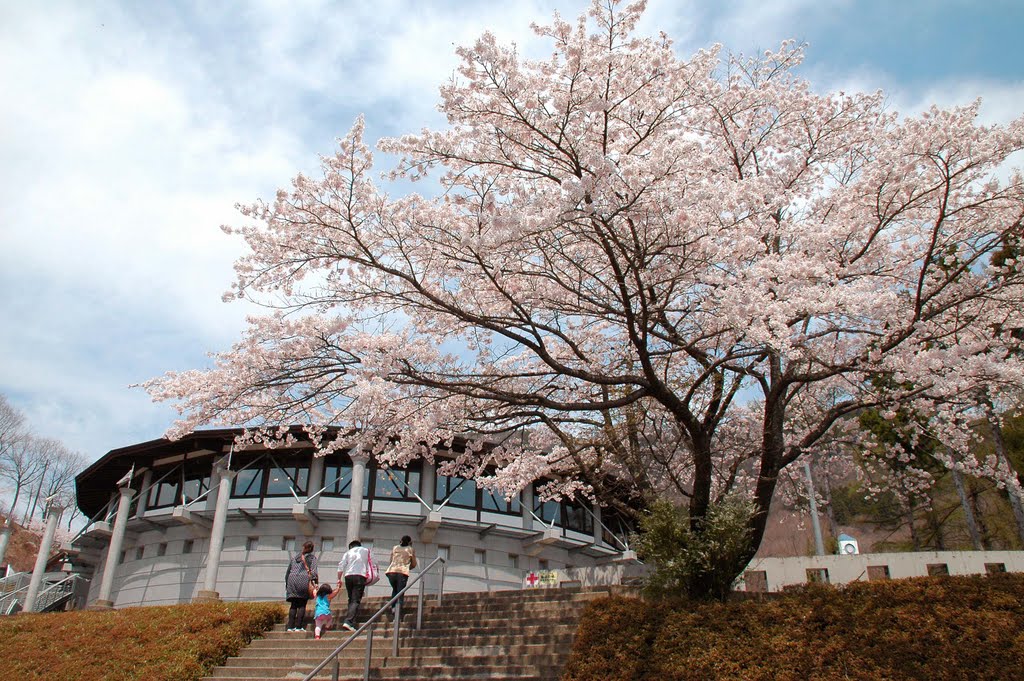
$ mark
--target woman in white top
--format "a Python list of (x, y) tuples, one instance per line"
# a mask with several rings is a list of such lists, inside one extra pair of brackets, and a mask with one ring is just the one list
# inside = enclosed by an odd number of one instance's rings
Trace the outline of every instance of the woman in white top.
[[(417, 562), (415, 552), (411, 545), (411, 537), (407, 535), (401, 538), (400, 545), (393, 547), (391, 554), (391, 561), (386, 571), (386, 575), (392, 587), (392, 599), (408, 584), (410, 569), (417, 567)], [(397, 602), (400, 609), (403, 604), (404, 595)]]

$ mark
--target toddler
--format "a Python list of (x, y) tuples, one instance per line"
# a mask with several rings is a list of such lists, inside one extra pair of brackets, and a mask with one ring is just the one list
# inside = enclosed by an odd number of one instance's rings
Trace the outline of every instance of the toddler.
[(314, 616), (315, 628), (315, 639), (320, 640), (321, 634), (326, 632), (333, 623), (333, 618), (331, 614), (331, 610), (330, 601), (339, 593), (340, 589), (333, 590), (329, 584), (325, 583), (320, 585), (316, 595)]

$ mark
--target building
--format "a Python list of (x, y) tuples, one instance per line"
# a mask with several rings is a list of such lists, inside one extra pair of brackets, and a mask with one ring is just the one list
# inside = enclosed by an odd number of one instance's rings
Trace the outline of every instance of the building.
[[(72, 542), (75, 569), (91, 580), (88, 601), (98, 607), (169, 604), (216, 598), (227, 600), (283, 600), (286, 562), (307, 539), (315, 543), (323, 579), (334, 578), (336, 566), (351, 538), (359, 538), (384, 568), (392, 546), (408, 533), (423, 565), (438, 554), (447, 558), (445, 591), (478, 591), (520, 588), (542, 570), (562, 581), (587, 581), (579, 576), (636, 558), (626, 545), (626, 525), (617, 515), (585, 503), (539, 501), (532, 487), (510, 501), (465, 479), (437, 474), (435, 465), (419, 460), (405, 469), (383, 469), (364, 454), (351, 452), (318, 457), (309, 443), (271, 449), (260, 446), (236, 447), (233, 442), (242, 429), (199, 430), (176, 441), (160, 439), (112, 450), (76, 477), (78, 505), (90, 522)], [(369, 594), (391, 593), (384, 579)]]

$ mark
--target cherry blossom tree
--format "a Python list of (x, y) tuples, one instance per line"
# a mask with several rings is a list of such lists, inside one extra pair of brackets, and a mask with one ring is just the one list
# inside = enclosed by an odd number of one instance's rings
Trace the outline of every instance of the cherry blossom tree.
[[(362, 445), (386, 464), (401, 465), (461, 436), (469, 439), (463, 455), (444, 464), (511, 493), (541, 476), (558, 481), (549, 494), (601, 495), (618, 484), (648, 498), (671, 491), (685, 496), (693, 532), (699, 532), (710, 507), (729, 494), (752, 500), (751, 547), (728, 568), (738, 574), (759, 543), (780, 474), (865, 407), (890, 415), (901, 404), (932, 415), (931, 426), (954, 451), (967, 448), (962, 404), (982, 385), (995, 394), (1023, 384), (1014, 330), (1023, 327), (1024, 269), (1012, 258), (993, 264), (992, 253), (1022, 238), (1024, 180), (1004, 167), (1008, 155), (1024, 146), (1024, 119), (1000, 127), (977, 124), (978, 104), (902, 118), (886, 108), (883, 93), (818, 92), (796, 74), (804, 51), (790, 43), (754, 59), (724, 55), (717, 46), (683, 60), (667, 38), (635, 35), (644, 4), (598, 0), (580, 20), (534, 27), (553, 46), (550, 58), (530, 61), (488, 34), (458, 51), (462, 67), (439, 92), (449, 127), (380, 141), (378, 149), (399, 156), (391, 177), (433, 181), (440, 191), (391, 196), (379, 186), (360, 118), (315, 178), (300, 175), (272, 201), (240, 206), (247, 224), (223, 229), (244, 239), (251, 251), (236, 263), (237, 280), (227, 298), (245, 298), (271, 308), (269, 315), (252, 318), (241, 342), (214, 357), (213, 368), (173, 373), (144, 384), (155, 399), (175, 401), (183, 416), (171, 436), (208, 423), (252, 426), (248, 438), (273, 444), (290, 436), (282, 426), (301, 422), (324, 451)], [(349, 427), (337, 438), (323, 437), (330, 423)], [(878, 375), (896, 388), (876, 390)]]

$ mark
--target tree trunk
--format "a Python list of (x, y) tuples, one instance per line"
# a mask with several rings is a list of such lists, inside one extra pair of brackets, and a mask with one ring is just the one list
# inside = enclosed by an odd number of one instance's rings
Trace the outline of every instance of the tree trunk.
[(952, 478), (962, 506), (969, 535), (974, 549), (977, 550), (982, 550), (982, 543), (981, 538), (970, 501), (966, 492), (961, 472), (955, 470), (951, 470)]
[(825, 502), (825, 510), (831, 536), (834, 541), (838, 541), (839, 531), (838, 525), (836, 521), (832, 501), (830, 479), (827, 473), (821, 475), (822, 492)]
[(915, 525), (915, 508), (913, 503), (908, 499), (908, 509), (906, 515), (906, 519), (909, 526), (913, 550), (916, 552), (921, 550), (921, 540)]
[(970, 490), (969, 499), (975, 520), (980, 533), (983, 550), (992, 550), (992, 538), (985, 519), (985, 515), (980, 503), (980, 492), (976, 481), (969, 479), (968, 484)]
[(34, 515), (42, 493), (42, 489), (44, 484), (49, 465), (49, 462), (45, 462), (39, 477), (39, 483), (33, 496), (30, 507), (25, 517), (25, 525)]
[[(1014, 473), (1006, 454), (1006, 448), (999, 419), (991, 405), (986, 403), (986, 414), (991, 430), (993, 443), (999, 468), (1008, 474)], [(1020, 497), (1016, 489), (1008, 482), (1005, 490), (1016, 520), (1018, 535), (1022, 543), (1024, 543), (1024, 508)]]

